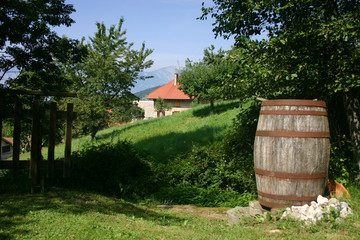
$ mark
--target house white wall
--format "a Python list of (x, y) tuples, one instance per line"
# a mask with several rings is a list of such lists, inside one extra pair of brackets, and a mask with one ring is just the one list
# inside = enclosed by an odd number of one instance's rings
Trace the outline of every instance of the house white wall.
[(5, 160), (12, 157), (13, 153), (13, 146), (6, 141), (2, 139), (1, 142), (1, 160)]
[(156, 117), (156, 114), (154, 106), (154, 102), (151, 100), (146, 101), (142, 100), (144, 101), (137, 101), (138, 107), (144, 109), (145, 115), (145, 119), (152, 118)]

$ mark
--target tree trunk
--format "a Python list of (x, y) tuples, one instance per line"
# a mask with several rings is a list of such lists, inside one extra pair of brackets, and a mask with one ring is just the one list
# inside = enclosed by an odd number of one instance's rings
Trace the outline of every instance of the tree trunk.
[[(353, 160), (357, 162), (360, 169), (360, 88), (355, 88), (350, 91), (345, 93), (345, 104), (346, 114), (348, 122), (351, 139), (352, 144), (353, 148)], [(360, 181), (360, 171), (358, 174), (357, 181)]]
[(211, 113), (214, 113), (214, 101), (212, 100), (210, 100)]
[(96, 139), (96, 134), (98, 130), (96, 130), (98, 129), (93, 127), (90, 133), (89, 138), (90, 136), (90, 141), (92, 141)]

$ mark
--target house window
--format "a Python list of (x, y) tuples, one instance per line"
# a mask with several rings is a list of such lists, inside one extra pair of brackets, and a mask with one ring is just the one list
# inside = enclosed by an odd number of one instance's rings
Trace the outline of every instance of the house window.
[(3, 153), (10, 152), (10, 148), (11, 150), (10, 145), (6, 145), (8, 146), (4, 146), (3, 145), (2, 150)]
[(174, 107), (180, 107), (180, 101), (176, 101), (174, 104)]

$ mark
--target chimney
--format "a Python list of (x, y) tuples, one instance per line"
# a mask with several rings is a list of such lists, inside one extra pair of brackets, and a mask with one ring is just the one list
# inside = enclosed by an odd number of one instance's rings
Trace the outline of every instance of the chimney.
[(175, 75), (174, 78), (174, 86), (176, 86), (178, 82), (178, 73), (173, 74)]

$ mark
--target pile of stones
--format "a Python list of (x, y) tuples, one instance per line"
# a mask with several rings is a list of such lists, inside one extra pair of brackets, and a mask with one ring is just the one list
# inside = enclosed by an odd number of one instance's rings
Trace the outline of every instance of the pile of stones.
[[(334, 219), (337, 223), (341, 223), (348, 215), (353, 214), (352, 210), (346, 202), (340, 202), (337, 198), (332, 198), (328, 199), (319, 195), (317, 198), (317, 202), (312, 201), (310, 205), (306, 204), (302, 206), (296, 206), (288, 207), (281, 215), (280, 219), (286, 219), (291, 218), (296, 220), (303, 221), (307, 224), (316, 224), (316, 222), (322, 219), (327, 219), (336, 218)], [(274, 209), (270, 212), (262, 208), (258, 201), (251, 201), (248, 207), (236, 207), (227, 211), (226, 212), (228, 222), (232, 225), (241, 222), (244, 217), (258, 217), (258, 216), (266, 218), (268, 214), (274, 215), (278, 213), (279, 209)]]
[(317, 202), (312, 201), (310, 205), (306, 204), (302, 206), (294, 206), (286, 208), (281, 217), (282, 219), (290, 217), (297, 220), (302, 221), (306, 223), (312, 223), (316, 224), (316, 222), (322, 219), (329, 219), (334, 216), (336, 222), (341, 223), (343, 219), (347, 217), (348, 215), (353, 214), (352, 210), (346, 202), (340, 202), (337, 198), (332, 198), (328, 199), (319, 195), (317, 198)]

